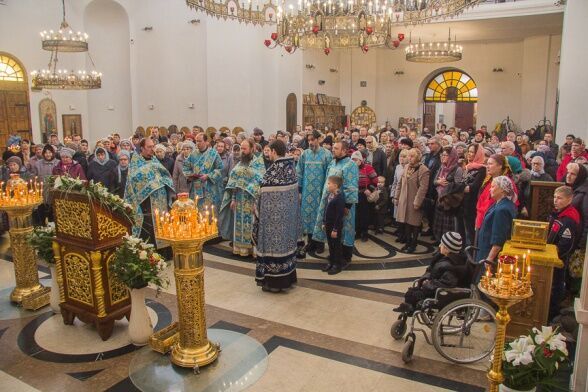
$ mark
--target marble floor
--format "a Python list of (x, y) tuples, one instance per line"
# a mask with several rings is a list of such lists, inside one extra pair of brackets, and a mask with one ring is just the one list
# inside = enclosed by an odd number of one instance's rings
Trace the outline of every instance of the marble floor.
[[(285, 293), (274, 294), (262, 292), (253, 280), (255, 265), (252, 260), (233, 256), (226, 242), (205, 247), (205, 277), (207, 322), (209, 327), (229, 330), (247, 335), (262, 344), (268, 353), (267, 369), (261, 378), (247, 390), (254, 391), (379, 391), (409, 390), (413, 392), (428, 391), (483, 391), (486, 385), (485, 372), (488, 359), (469, 365), (458, 365), (445, 360), (418, 334), (413, 361), (405, 365), (400, 356), (404, 341), (394, 341), (390, 334), (390, 326), (398, 317), (391, 309), (401, 301), (403, 293), (413, 280), (424, 272), (434, 247), (422, 238), (416, 253), (410, 255), (399, 253), (400, 246), (388, 232), (357, 244), (353, 262), (346, 271), (332, 277), (321, 271), (326, 254), (311, 254), (297, 265), (298, 285)], [(145, 352), (149, 347), (134, 347), (126, 334), (126, 320), (118, 321), (111, 339), (103, 343), (93, 328), (78, 321), (72, 326), (65, 326), (60, 315), (54, 315), (47, 307), (33, 313), (20, 310), (5, 303), (14, 281), (9, 244), (5, 236), (0, 241), (0, 308), (0, 391), (138, 391), (129, 377), (129, 365), (135, 356)], [(177, 318), (175, 290), (173, 283), (158, 296), (151, 289), (147, 301), (148, 310), (156, 330), (164, 327)], [(49, 269), (40, 265), (39, 275), (43, 284), (50, 285)]]

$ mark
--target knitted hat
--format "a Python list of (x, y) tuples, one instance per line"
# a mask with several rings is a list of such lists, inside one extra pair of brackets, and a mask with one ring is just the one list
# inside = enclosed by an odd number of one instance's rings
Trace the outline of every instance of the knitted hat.
[(441, 242), (450, 252), (455, 253), (460, 253), (462, 246), (462, 238), (460, 234), (456, 232), (447, 232), (441, 237)]
[(195, 145), (192, 141), (188, 140), (187, 140), (183, 142), (182, 143), (182, 148), (189, 148), (193, 150), (195, 149)]
[(66, 156), (72, 158), (75, 153), (76, 152), (72, 149), (65, 147), (60, 150), (60, 157), (62, 157)]
[(489, 146), (484, 146), (484, 152), (486, 157), (491, 157), (489, 156), (496, 154), (495, 149)]
[(125, 150), (121, 150), (118, 154), (118, 158), (120, 159), (120, 157), (125, 156), (130, 160), (130, 155), (131, 155), (129, 151)]
[(360, 151), (356, 151), (351, 154), (351, 159), (357, 159), (363, 162), (364, 159)]
[(15, 163), (17, 163), (19, 167), (19, 168), (23, 166), (22, 161), (20, 157), (16, 156), (12, 156), (6, 160), (6, 164)]

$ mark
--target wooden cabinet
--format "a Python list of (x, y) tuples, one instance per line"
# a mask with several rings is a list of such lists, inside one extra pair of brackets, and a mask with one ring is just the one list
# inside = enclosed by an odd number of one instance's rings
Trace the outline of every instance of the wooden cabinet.
[(345, 106), (340, 105), (340, 99), (335, 97), (329, 97), (322, 94), (311, 94), (304, 95), (303, 106), (303, 125), (312, 124), (315, 128), (323, 130), (327, 126), (329, 129), (345, 127), (346, 121)]

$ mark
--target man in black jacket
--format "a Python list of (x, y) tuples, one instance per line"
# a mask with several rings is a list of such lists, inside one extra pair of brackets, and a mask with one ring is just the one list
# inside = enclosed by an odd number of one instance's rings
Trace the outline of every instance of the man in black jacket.
[(555, 211), (550, 215), (549, 228), (547, 243), (557, 245), (558, 256), (564, 263), (564, 268), (554, 268), (548, 321), (559, 315), (560, 305), (565, 296), (565, 277), (568, 266), (569, 260), (576, 247), (579, 236), (580, 228), (580, 214), (576, 208), (572, 205), (573, 191), (571, 187), (567, 186), (560, 186), (554, 192), (554, 203)]
[(330, 176), (327, 180), (327, 189), (329, 192), (328, 201), (323, 218), (323, 225), (325, 232), (329, 249), (328, 264), (322, 270), (328, 272), (329, 276), (340, 273), (342, 269), (342, 233), (345, 210), (345, 197), (341, 190), (343, 182), (342, 178), (338, 176)]
[(386, 167), (387, 161), (386, 153), (380, 148), (375, 138), (371, 135), (366, 137), (366, 145), (368, 152), (368, 156), (366, 162), (372, 165), (376, 172), (378, 176), (384, 176), (386, 171)]
[(423, 163), (428, 167), (430, 175), (429, 185), (426, 196), (427, 202), (423, 203), (424, 213), (428, 221), (429, 226), (427, 231), (422, 234), (425, 235), (433, 236), (432, 228), (434, 223), (435, 207), (435, 203), (437, 199), (437, 193), (434, 180), (441, 165), (441, 144), (439, 136), (436, 136), (429, 139), (428, 144), (430, 151)]

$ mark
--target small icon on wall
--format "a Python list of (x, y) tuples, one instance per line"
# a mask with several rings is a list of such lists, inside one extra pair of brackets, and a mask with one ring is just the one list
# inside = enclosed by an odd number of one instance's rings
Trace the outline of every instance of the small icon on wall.
[(367, 87), (367, 81), (360, 81), (360, 87)]

